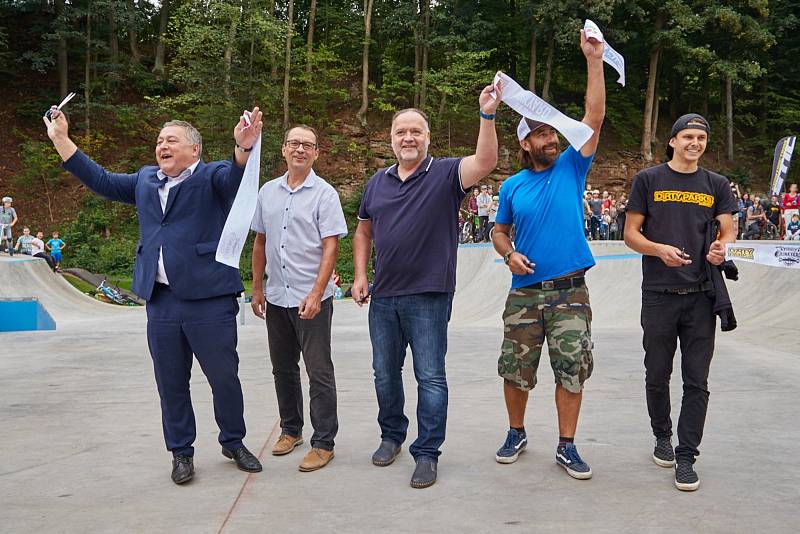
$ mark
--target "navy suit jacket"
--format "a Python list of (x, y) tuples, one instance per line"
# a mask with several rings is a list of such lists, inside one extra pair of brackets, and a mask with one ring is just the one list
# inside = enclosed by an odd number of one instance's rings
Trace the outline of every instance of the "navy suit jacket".
[(93, 191), (108, 199), (136, 205), (140, 229), (140, 241), (137, 247), (132, 290), (144, 300), (150, 300), (154, 288), (160, 249), (163, 249), (164, 266), (171, 290), (179, 299), (194, 300), (224, 295), (238, 294), (243, 291), (239, 270), (215, 261), (215, 255), (224, 224), (245, 171), (230, 161), (199, 163), (190, 177), (169, 191), (166, 207), (162, 212), (158, 191), (161, 184), (157, 176), (158, 166), (146, 166), (131, 174), (110, 173), (79, 150), (62, 166)]

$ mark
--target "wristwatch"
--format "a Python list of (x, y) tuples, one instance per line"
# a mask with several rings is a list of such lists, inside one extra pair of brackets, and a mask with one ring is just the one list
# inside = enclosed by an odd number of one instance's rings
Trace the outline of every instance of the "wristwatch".
[(512, 248), (503, 255), (503, 260), (506, 265), (508, 265), (509, 264), (510, 256), (514, 253), (516, 252), (514, 248)]

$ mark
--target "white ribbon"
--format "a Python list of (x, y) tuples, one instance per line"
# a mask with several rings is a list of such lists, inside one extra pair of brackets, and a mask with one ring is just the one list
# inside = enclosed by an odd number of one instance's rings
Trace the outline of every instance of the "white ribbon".
[(605, 41), (602, 33), (598, 26), (592, 21), (588, 19), (585, 22), (584, 31), (587, 39), (593, 38), (601, 42), (605, 42), (603, 57), (604, 62), (613, 67), (619, 73), (618, 83), (625, 87), (625, 62), (624, 57), (611, 47), (609, 43)]
[(742, 261), (777, 267), (783, 267), (796, 269), (800, 269), (800, 243), (795, 244), (776, 242), (778, 243), (730, 243), (725, 245), (725, 250), (726, 260)]
[[(230, 211), (226, 220), (215, 256), (216, 261), (238, 269), (242, 250), (247, 238), (257, 203), (260, 167), (261, 134), (259, 135), (251, 151), (245, 167), (242, 179)], [(250, 121), (246, 119), (248, 126)]]
[[(548, 124), (560, 132), (576, 150), (580, 150), (583, 145), (591, 138), (594, 133), (593, 129), (586, 125), (567, 116), (530, 91), (524, 89), (512, 78), (503, 73), (498, 71), (494, 79), (493, 84), (501, 83), (502, 89), (502, 101), (518, 113), (527, 118)], [(491, 94), (496, 98), (496, 91)]]

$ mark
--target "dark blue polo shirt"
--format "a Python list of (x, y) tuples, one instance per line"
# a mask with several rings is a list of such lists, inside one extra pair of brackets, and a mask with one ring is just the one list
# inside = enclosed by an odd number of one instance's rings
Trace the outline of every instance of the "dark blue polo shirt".
[(371, 221), (376, 253), (375, 274), (372, 296), (387, 297), (433, 292), (455, 292), (456, 260), (458, 241), (458, 209), (466, 193), (462, 188), (459, 170), (461, 158), (434, 158), (428, 156), (414, 173), (403, 182), (398, 176), (396, 164), (375, 173), (366, 186), (358, 215), (359, 219)]

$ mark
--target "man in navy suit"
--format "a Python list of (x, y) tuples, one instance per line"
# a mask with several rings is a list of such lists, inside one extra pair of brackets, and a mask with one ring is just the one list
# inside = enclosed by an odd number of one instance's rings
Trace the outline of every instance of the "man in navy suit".
[(238, 270), (215, 261), (215, 254), (223, 227), (241, 181), (248, 156), (262, 128), (261, 113), (257, 107), (252, 110), (250, 126), (242, 117), (234, 129), (235, 148), (233, 161), (201, 162), (202, 137), (191, 124), (181, 121), (168, 121), (159, 133), (155, 149), (157, 166), (146, 166), (131, 174), (110, 173), (89, 158), (69, 139), (66, 116), (52, 108), (50, 119), (44, 118), (48, 134), (63, 161), (63, 166), (94, 192), (109, 199), (136, 205), (140, 227), (140, 242), (137, 248), (133, 281), (133, 291), (147, 302), (147, 336), (161, 402), (163, 430), (167, 448), (173, 455), (172, 479), (177, 485), (190, 481), (194, 474), (193, 457), (196, 432), (189, 385), (194, 354), (212, 389), (215, 418), (220, 430), (219, 438), (223, 455), (234, 460), (239, 469), (249, 472), (262, 471), (261, 463), (244, 445), (245, 427), (242, 389), (238, 377), (237, 331), (236, 320), (238, 306), (236, 298), (243, 288)]

